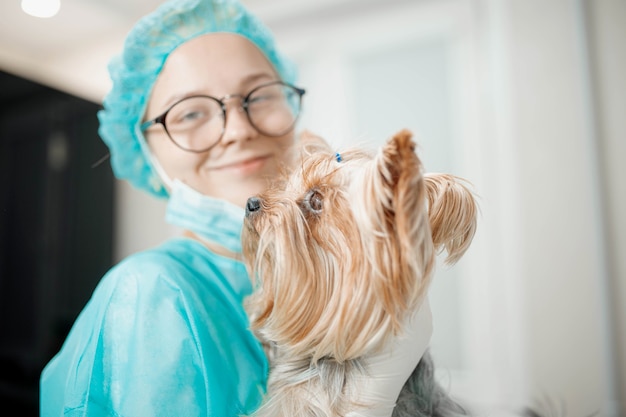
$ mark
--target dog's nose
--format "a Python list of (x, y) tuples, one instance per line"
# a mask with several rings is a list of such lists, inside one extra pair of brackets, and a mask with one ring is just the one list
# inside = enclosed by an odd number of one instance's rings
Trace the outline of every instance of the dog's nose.
[(246, 216), (247, 216), (251, 213), (253, 213), (259, 211), (261, 207), (261, 200), (257, 197), (251, 197), (247, 200), (245, 212)]

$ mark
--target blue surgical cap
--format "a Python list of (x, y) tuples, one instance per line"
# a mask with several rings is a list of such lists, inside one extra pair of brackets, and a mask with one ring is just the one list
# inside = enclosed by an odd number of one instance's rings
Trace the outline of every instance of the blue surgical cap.
[(159, 197), (168, 197), (167, 191), (150, 161), (149, 151), (140, 126), (152, 88), (170, 53), (183, 43), (204, 34), (222, 32), (238, 34), (248, 39), (260, 49), (272, 64), (283, 81), (290, 83), (295, 83), (295, 66), (277, 51), (273, 37), (269, 30), (237, 0), (170, 0), (161, 5), (157, 10), (141, 19), (127, 36), (122, 54), (112, 59), (108, 67), (113, 87), (103, 101), (103, 110), (97, 112), (100, 124), (99, 134), (109, 148), (113, 170), (117, 178), (129, 180), (136, 188), (146, 190)]

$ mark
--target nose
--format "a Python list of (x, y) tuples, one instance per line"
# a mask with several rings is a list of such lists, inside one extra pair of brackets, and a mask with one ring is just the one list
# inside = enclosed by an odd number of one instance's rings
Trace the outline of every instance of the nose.
[(222, 141), (226, 143), (242, 140), (247, 140), (256, 135), (256, 130), (250, 123), (246, 110), (245, 110), (240, 96), (236, 95), (224, 97), (223, 101), (238, 98), (240, 100), (234, 100), (228, 103), (226, 113), (226, 117)]
[(253, 213), (260, 211), (261, 207), (261, 200), (257, 197), (250, 197), (247, 201), (246, 205), (245, 212), (246, 217)]

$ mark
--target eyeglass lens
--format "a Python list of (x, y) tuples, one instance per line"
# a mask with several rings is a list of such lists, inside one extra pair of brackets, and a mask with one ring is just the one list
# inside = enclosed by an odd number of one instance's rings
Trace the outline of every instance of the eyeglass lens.
[[(221, 102), (211, 97), (198, 96), (184, 99), (172, 107), (168, 112), (164, 120), (167, 131), (170, 137), (176, 144), (184, 149), (195, 151), (207, 150), (219, 141), (224, 131), (226, 122)], [(291, 86), (280, 83), (275, 83), (259, 87), (251, 92), (242, 103), (250, 123), (255, 128), (261, 133), (268, 136), (280, 136), (290, 132), (300, 112), (301, 93)]]

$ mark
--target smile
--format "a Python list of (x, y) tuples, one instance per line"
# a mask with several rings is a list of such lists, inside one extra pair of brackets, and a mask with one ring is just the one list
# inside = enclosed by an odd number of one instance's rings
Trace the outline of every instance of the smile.
[(265, 166), (266, 162), (270, 159), (269, 156), (262, 156), (234, 162), (219, 166), (214, 168), (214, 170), (226, 171), (230, 171), (245, 175), (250, 174), (257, 172)]

